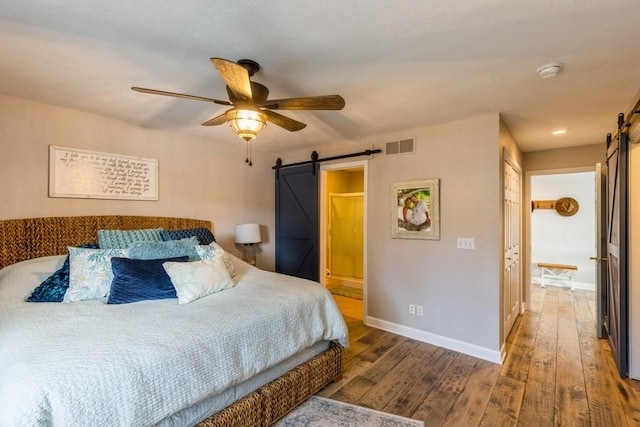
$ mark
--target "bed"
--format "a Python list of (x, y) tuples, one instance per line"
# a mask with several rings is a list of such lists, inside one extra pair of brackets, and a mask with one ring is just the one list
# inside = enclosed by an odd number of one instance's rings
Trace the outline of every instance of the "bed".
[(342, 349), (348, 342), (346, 326), (328, 292), (317, 283), (260, 270), (230, 256), (237, 273), (235, 287), (184, 305), (168, 299), (117, 305), (105, 304), (102, 299), (70, 303), (30, 303), (23, 301), (34, 287), (62, 264), (68, 247), (96, 240), (98, 229), (128, 230), (160, 227), (169, 230), (203, 227), (212, 229), (209, 221), (180, 218), (130, 216), (80, 216), (0, 220), (0, 425), (65, 425), (264, 426), (272, 424), (308, 397), (341, 376)]

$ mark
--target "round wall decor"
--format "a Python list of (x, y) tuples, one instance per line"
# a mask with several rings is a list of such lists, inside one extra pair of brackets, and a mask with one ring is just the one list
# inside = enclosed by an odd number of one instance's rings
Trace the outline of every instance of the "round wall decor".
[(573, 216), (578, 212), (579, 208), (579, 203), (575, 199), (568, 197), (564, 197), (559, 199), (555, 203), (555, 209), (557, 213), (563, 216)]

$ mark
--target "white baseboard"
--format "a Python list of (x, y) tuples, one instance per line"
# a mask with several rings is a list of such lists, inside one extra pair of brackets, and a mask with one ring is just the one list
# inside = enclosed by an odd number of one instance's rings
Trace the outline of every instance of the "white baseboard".
[[(595, 291), (595, 284), (591, 283), (580, 282), (574, 281), (573, 285), (574, 289), (591, 291)], [(570, 282), (564, 281), (555, 281), (557, 282), (547, 280), (545, 286), (571, 287)], [(536, 277), (531, 279), (531, 283), (539, 285), (541, 284), (540, 278)]]
[(366, 325), (420, 341), (462, 353), (498, 364), (502, 364), (503, 356), (501, 351), (493, 350), (473, 344), (446, 337), (405, 326), (368, 316), (366, 318)]
[(595, 293), (595, 284), (591, 283), (578, 282), (574, 282), (574, 289), (585, 290), (590, 291), (594, 291)]

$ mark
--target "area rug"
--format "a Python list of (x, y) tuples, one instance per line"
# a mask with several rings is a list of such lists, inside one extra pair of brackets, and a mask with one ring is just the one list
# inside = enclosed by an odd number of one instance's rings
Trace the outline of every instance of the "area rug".
[(349, 298), (363, 300), (363, 293), (362, 289), (341, 285), (330, 285), (326, 287), (332, 294), (341, 296)]
[(345, 427), (424, 427), (424, 422), (394, 415), (317, 396), (312, 396), (274, 425), (278, 427), (332, 427), (336, 426)]

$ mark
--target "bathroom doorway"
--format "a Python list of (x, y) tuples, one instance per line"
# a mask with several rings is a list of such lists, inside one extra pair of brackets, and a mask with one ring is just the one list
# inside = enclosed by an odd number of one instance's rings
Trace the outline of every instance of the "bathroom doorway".
[[(348, 192), (346, 193), (329, 193), (329, 209), (327, 239), (328, 243), (327, 256), (327, 284), (351, 288), (362, 289), (363, 267), (363, 205), (364, 192)], [(356, 171), (354, 177), (361, 179)], [(330, 176), (336, 172), (329, 172)]]
[(321, 170), (321, 219), (320, 223), (321, 281), (333, 295), (343, 315), (359, 319), (364, 319), (365, 284), (366, 218), (366, 161), (324, 165)]

